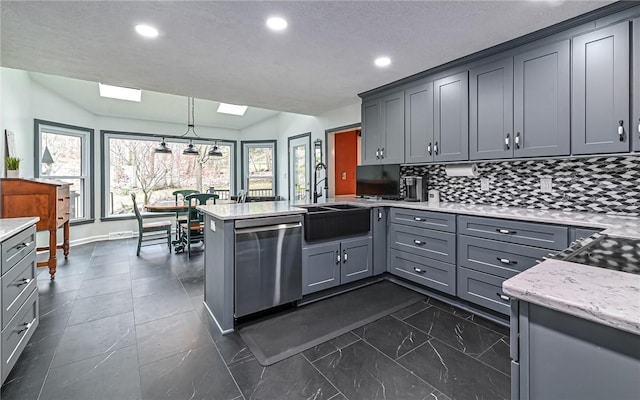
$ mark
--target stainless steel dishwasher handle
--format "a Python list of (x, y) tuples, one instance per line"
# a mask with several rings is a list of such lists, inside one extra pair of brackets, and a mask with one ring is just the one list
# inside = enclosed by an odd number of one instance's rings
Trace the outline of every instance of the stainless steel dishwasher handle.
[(271, 231), (284, 230), (302, 227), (302, 222), (297, 223), (281, 224), (276, 225), (272, 225), (253, 227), (235, 229), (235, 234), (253, 233)]

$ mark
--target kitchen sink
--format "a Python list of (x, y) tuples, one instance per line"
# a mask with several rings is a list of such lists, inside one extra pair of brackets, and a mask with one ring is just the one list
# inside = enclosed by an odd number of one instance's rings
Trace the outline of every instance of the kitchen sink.
[(305, 241), (310, 242), (322, 240), (330, 240), (352, 235), (365, 234), (370, 231), (370, 209), (368, 208), (347, 204), (335, 204), (337, 205), (317, 206), (299, 206), (308, 210), (304, 217), (304, 235)]

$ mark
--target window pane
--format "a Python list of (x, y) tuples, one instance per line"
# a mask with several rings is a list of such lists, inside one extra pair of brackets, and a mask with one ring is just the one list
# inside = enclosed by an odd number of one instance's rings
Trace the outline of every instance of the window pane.
[(273, 178), (249, 178), (249, 187), (248, 196), (273, 196)]
[(132, 213), (131, 192), (136, 193), (137, 202), (140, 208), (147, 204), (176, 201), (173, 192), (177, 190), (190, 189), (204, 192), (212, 187), (220, 191), (221, 199), (225, 194), (227, 199), (233, 174), (231, 161), (232, 145), (222, 143), (218, 146), (222, 153), (223, 157), (212, 157), (207, 154), (212, 145), (193, 143), (199, 151), (198, 156), (181, 154), (188, 143), (183, 142), (165, 141), (172, 150), (172, 154), (156, 154), (154, 150), (160, 142), (154, 138), (123, 138), (113, 136), (108, 138), (109, 150), (109, 185), (107, 202), (108, 206), (107, 213), (113, 215)]
[(249, 177), (264, 176), (273, 176), (273, 147), (248, 147), (248, 167)]
[(54, 160), (54, 164), (42, 164), (42, 175), (47, 176), (82, 176), (82, 137), (66, 135), (55, 133), (48, 133), (43, 130), (42, 134), (40, 159), (42, 159), (42, 154), (47, 146)]

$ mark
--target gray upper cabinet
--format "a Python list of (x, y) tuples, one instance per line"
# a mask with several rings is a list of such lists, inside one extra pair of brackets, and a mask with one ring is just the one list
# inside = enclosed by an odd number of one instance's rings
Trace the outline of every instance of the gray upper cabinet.
[(399, 91), (382, 98), (382, 107), (383, 127), (381, 147), (381, 163), (385, 164), (404, 163), (404, 136), (405, 128), (404, 111), (405, 107), (404, 102), (404, 91)]
[(504, 59), (472, 69), (469, 76), (470, 81), (469, 94), (470, 98), (469, 121), (469, 155), (471, 160), (488, 159), (496, 159), (511, 158), (513, 154), (513, 58), (509, 57)]
[(405, 90), (405, 163), (421, 163), (433, 161), (434, 128), (433, 89), (433, 82), (428, 82)]
[(364, 165), (376, 164), (380, 163), (379, 156), (382, 131), (381, 116), (381, 99), (377, 99), (362, 102), (362, 146), (361, 163)]
[(626, 152), (630, 151), (629, 128), (629, 95), (630, 91), (629, 78), (629, 21), (621, 23), (578, 36), (573, 39), (572, 54), (572, 106), (571, 145), (572, 154), (584, 154)]
[(514, 157), (530, 157), (568, 155), (570, 150), (570, 44), (568, 39), (563, 41), (545, 45), (514, 56)]
[(361, 158), (361, 164), (391, 164), (404, 162), (404, 91), (398, 91), (378, 99), (362, 102), (362, 142), (363, 152)]
[(434, 146), (433, 150), (434, 156), (434, 161), (455, 161), (468, 160), (469, 156), (468, 149), (468, 71), (434, 81)]
[(634, 34), (633, 39), (633, 52), (634, 58), (633, 62), (634, 80), (634, 87), (633, 91), (634, 95), (633, 108), (632, 133), (633, 137), (632, 139), (634, 150), (640, 152), (640, 18), (633, 20), (633, 30)]

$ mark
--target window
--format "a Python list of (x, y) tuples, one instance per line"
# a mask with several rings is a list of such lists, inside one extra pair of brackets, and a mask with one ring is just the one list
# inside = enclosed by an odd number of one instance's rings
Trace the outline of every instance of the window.
[[(92, 129), (35, 119), (35, 149), (37, 156), (35, 160), (36, 165), (34, 169), (36, 177), (61, 181), (71, 183), (70, 190), (71, 199), (70, 212), (70, 220), (72, 224), (93, 219), (93, 133)], [(47, 158), (49, 153), (52, 158)]]
[[(235, 142), (225, 142), (202, 139), (192, 140), (199, 152), (198, 156), (181, 154), (190, 141), (182, 139), (165, 138), (168, 147), (172, 149), (172, 153), (166, 154), (155, 153), (154, 149), (160, 144), (161, 138), (150, 135), (106, 131), (102, 131), (102, 157), (104, 161), (103, 180), (103, 217), (128, 216), (133, 214), (132, 203), (130, 194), (135, 192), (139, 205), (171, 201), (175, 199), (171, 192), (183, 189), (193, 189), (203, 192), (213, 189), (222, 199), (227, 199), (234, 190), (235, 173), (234, 166)], [(222, 157), (212, 157), (206, 153), (216, 142), (223, 155)]]
[(242, 141), (243, 179), (243, 188), (248, 191), (248, 196), (275, 196), (277, 191), (276, 182), (276, 141)]

